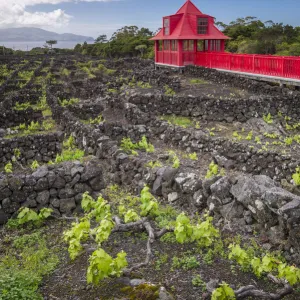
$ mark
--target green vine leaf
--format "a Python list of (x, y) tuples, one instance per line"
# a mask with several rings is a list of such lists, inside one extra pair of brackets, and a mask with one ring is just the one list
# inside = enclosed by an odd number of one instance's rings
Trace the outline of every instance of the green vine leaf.
[(122, 252), (118, 253), (117, 258), (113, 259), (110, 255), (106, 253), (103, 249), (99, 248), (99, 249), (93, 252), (89, 259), (90, 264), (87, 271), (87, 283), (98, 284), (102, 280), (110, 276), (120, 276), (122, 273), (122, 269), (127, 266), (126, 253), (122, 251)]
[(134, 222), (140, 220), (140, 219), (139, 215), (133, 210), (131, 209), (127, 211), (124, 216), (124, 222), (127, 223)]
[(220, 287), (214, 290), (212, 294), (211, 300), (232, 300), (236, 299), (235, 294), (232, 288), (227, 284), (223, 282), (220, 286)]
[(146, 216), (151, 215), (155, 216), (158, 215), (159, 211), (158, 209), (159, 207), (157, 202), (153, 195), (149, 192), (149, 187), (145, 186), (141, 192), (141, 203), (142, 203), (140, 207), (141, 209), (141, 216)]

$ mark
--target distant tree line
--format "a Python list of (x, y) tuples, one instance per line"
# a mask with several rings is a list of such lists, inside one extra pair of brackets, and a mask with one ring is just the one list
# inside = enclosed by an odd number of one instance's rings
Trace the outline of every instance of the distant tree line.
[(154, 57), (154, 43), (148, 40), (155, 34), (147, 28), (140, 28), (136, 26), (125, 26), (115, 32), (109, 40), (108, 40), (106, 35), (101, 35), (96, 39), (94, 44), (89, 44), (85, 43), (82, 45), (78, 43), (73, 51), (86, 55), (99, 56), (108, 58), (119, 57), (124, 57), (141, 56), (145, 58), (150, 58)]
[(295, 27), (281, 23), (275, 23), (272, 21), (263, 22), (255, 17), (249, 16), (245, 18), (240, 18), (228, 24), (228, 25), (221, 22), (216, 22), (216, 23), (226, 36), (227, 35), (232, 39), (226, 43), (226, 49), (228, 52), (239, 53), (262, 54), (293, 56), (300, 56), (300, 26)]
[(14, 53), (13, 49), (7, 48), (3, 46), (0, 46), (0, 55), (10, 55)]
[[(281, 23), (275, 23), (271, 21), (264, 22), (254, 17), (249, 16), (244, 18), (240, 18), (227, 24), (220, 22), (215, 23), (224, 33), (232, 39), (226, 42), (226, 51), (234, 53), (264, 54), (271, 55), (300, 56), (300, 26), (295, 27)], [(86, 55), (109, 57), (140, 56), (151, 59), (154, 55), (153, 42), (148, 39), (156, 34), (147, 28), (139, 28), (136, 26), (125, 26), (115, 32), (109, 41), (106, 35), (101, 35), (96, 39), (94, 44), (89, 44), (85, 43), (82, 45), (78, 44), (73, 51)]]

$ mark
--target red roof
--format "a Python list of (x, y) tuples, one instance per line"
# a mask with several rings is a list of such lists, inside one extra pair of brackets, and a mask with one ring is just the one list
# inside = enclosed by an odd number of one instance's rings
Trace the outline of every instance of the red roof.
[(203, 13), (189, 0), (187, 0), (183, 6), (178, 10), (176, 14), (186, 13), (189, 14), (201, 15)]
[[(179, 9), (175, 15), (168, 16), (171, 22), (174, 18), (175, 27), (170, 26), (171, 34), (169, 35), (164, 35), (164, 31), (165, 30), (161, 29), (156, 36), (150, 40), (166, 40), (191, 39), (195, 40), (212, 39), (220, 39), (224, 40), (230, 38), (226, 36), (214, 25), (213, 17), (202, 13), (190, 0), (187, 0), (183, 6)], [(209, 20), (209, 28), (208, 30), (209, 34), (205, 35), (197, 33), (197, 17), (207, 17)]]

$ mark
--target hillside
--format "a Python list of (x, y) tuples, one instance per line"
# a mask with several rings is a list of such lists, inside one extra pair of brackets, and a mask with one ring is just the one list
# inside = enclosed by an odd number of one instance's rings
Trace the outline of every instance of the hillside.
[(23, 41), (44, 41), (48, 40), (67, 41), (73, 41), (80, 42), (91, 41), (95, 40), (91, 37), (84, 36), (67, 33), (61, 34), (44, 30), (39, 28), (21, 27), (23, 28), (16, 28), (0, 29), (0, 41), (14, 41), (18, 42)]

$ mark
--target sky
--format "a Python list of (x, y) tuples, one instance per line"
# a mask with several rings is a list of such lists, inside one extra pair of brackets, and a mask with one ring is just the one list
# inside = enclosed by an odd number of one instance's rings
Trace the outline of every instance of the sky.
[[(122, 27), (128, 25), (136, 25), (140, 27), (147, 27), (154, 31), (161, 26), (163, 16), (169, 15), (175, 13), (186, 0), (0, 0), (0, 28), (23, 27), (37, 27), (60, 33), (72, 33), (95, 37), (105, 33), (109, 38), (113, 32)], [(299, 16), (300, 6), (300, 0), (193, 0), (194, 4), (204, 13), (214, 16), (219, 21), (227, 23), (239, 17), (254, 16), (259, 18), (264, 21), (271, 20), (275, 22), (293, 25), (294, 26), (300, 26), (300, 20)]]

